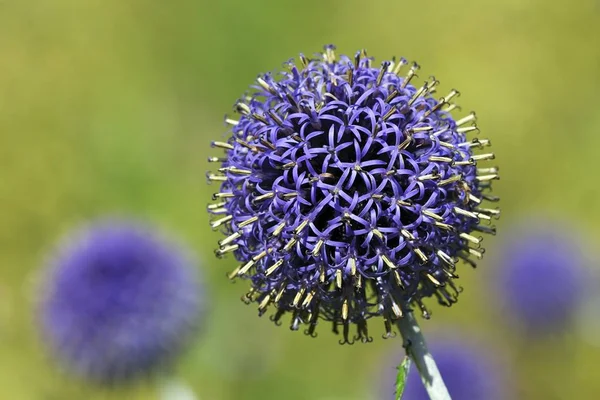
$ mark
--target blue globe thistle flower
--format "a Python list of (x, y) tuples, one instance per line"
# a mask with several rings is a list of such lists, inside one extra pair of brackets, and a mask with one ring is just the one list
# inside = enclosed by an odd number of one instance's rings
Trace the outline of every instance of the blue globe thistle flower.
[(197, 323), (201, 310), (199, 281), (184, 250), (170, 244), (146, 227), (125, 221), (103, 221), (75, 234), (72, 241), (59, 249), (44, 283), (44, 293), (40, 309), (40, 316), (43, 333), (50, 347), (71, 371), (98, 383), (119, 383), (132, 380), (168, 366), (176, 353), (182, 349)]
[(512, 234), (502, 245), (495, 268), (497, 291), (507, 311), (507, 315), (512, 315), (512, 321), (528, 331), (537, 333), (561, 331), (569, 325), (577, 310), (584, 300), (586, 291), (585, 256), (576, 233), (568, 231), (564, 224), (559, 225), (539, 220), (533, 221), (526, 225), (518, 225), (511, 229)]
[(262, 315), (270, 304), (277, 308), (272, 318), (278, 325), (284, 313), (291, 313), (291, 329), (296, 330), (302, 323), (309, 324), (306, 333), (314, 337), (318, 318), (333, 322), (334, 332), (343, 324), (344, 342), (349, 342), (349, 324), (357, 324), (357, 338), (370, 342), (366, 320), (374, 316), (383, 316), (387, 336), (391, 335), (391, 322), (404, 314), (410, 302), (428, 313), (421, 299), (434, 295), (445, 306), (455, 302), (458, 291), (452, 280), (458, 258), (475, 265), (470, 257), (481, 258), (480, 238), (471, 232), (494, 233), (494, 227), (483, 225), (499, 212), (482, 206), (482, 201), (498, 199), (485, 192), (498, 177), (497, 168), (478, 168), (478, 163), (494, 158), (493, 153), (474, 154), (474, 149), (490, 145), (489, 139), (466, 139), (466, 134), (477, 130), (474, 112), (458, 120), (450, 114), (457, 106), (450, 101), (460, 94), (455, 90), (437, 100), (432, 96), (439, 82), (434, 77), (418, 88), (412, 85), (419, 65), (413, 64), (404, 77), (400, 75), (407, 60), (385, 61), (377, 68), (363, 50), (351, 58), (344, 56), (337, 58), (333, 46), (326, 46), (321, 58), (312, 60), (300, 54), (300, 67), (289, 61), (278, 79), (268, 73), (259, 77), (253, 92), (236, 103), (239, 120), (226, 119), (233, 128), (225, 142), (213, 142), (213, 147), (225, 149), (225, 157), (212, 157), (208, 160), (220, 164), (219, 173), (208, 173), (208, 180), (222, 183), (208, 210), (214, 217), (212, 228), (221, 228), (226, 237), (219, 242), (218, 257), (231, 252), (241, 264), (229, 275), (250, 280), (252, 287), (244, 300), (257, 303)]
[[(446, 339), (432, 342), (431, 349), (438, 367), (450, 394), (455, 399), (475, 399), (500, 400), (511, 398), (507, 394), (504, 372), (491, 353), (483, 349), (467, 343), (463, 340), (453, 339)], [(402, 398), (410, 400), (427, 400), (429, 397), (422, 383), (421, 378), (416, 367), (412, 365), (408, 375), (404, 392)], [(394, 393), (397, 370), (394, 368), (389, 381), (386, 385), (386, 393), (382, 398), (395, 399)]]

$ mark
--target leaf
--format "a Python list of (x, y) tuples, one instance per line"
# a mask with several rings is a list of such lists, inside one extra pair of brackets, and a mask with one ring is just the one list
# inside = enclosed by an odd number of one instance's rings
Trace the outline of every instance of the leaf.
[(397, 368), (398, 371), (396, 381), (395, 400), (401, 400), (404, 391), (409, 369), (410, 369), (411, 361), (410, 357), (405, 356), (403, 360)]

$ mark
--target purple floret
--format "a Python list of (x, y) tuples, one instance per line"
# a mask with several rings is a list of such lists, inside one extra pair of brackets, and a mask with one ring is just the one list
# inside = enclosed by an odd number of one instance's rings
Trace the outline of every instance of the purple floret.
[(68, 244), (60, 248), (52, 264), (45, 282), (40, 318), (45, 339), (58, 357), (69, 370), (87, 379), (101, 383), (112, 383), (129, 381), (168, 366), (177, 352), (181, 349), (197, 324), (201, 309), (199, 281), (187, 255), (179, 248), (167, 242), (146, 227), (125, 221), (103, 221), (76, 233)]
[(473, 230), (494, 234), (489, 222), (499, 211), (480, 207), (483, 200), (498, 200), (484, 192), (498, 176), (496, 168), (477, 169), (478, 162), (494, 158), (492, 153), (474, 155), (473, 149), (490, 145), (487, 139), (466, 139), (466, 133), (477, 130), (474, 113), (456, 121), (450, 113), (456, 106), (450, 101), (459, 94), (454, 90), (437, 101), (432, 95), (439, 82), (434, 77), (418, 88), (409, 83), (415, 79), (418, 66), (413, 63), (404, 77), (399, 74), (407, 61), (387, 61), (378, 66), (361, 51), (353, 59), (343, 55), (337, 60), (333, 46), (328, 46), (320, 59), (310, 60), (301, 55), (299, 67), (289, 61), (287, 70), (276, 76), (268, 74), (259, 77), (253, 93), (235, 104), (240, 120), (226, 120), (233, 126), (227, 142), (213, 142), (213, 146), (224, 149), (226, 157), (212, 157), (210, 161), (220, 163), (219, 173), (208, 173), (209, 180), (222, 183), (208, 211), (215, 216), (213, 228), (221, 227), (227, 237), (219, 242), (218, 256), (231, 252), (241, 264), (230, 275), (251, 280), (252, 288), (246, 300), (258, 302), (261, 315), (271, 303), (277, 308), (272, 318), (277, 324), (285, 313), (292, 313), (291, 329), (297, 329), (302, 322), (308, 324), (307, 333), (313, 336), (319, 317), (344, 327), (344, 341), (348, 343), (348, 325), (353, 322), (358, 327), (357, 338), (370, 342), (366, 320), (375, 315), (384, 316), (386, 335), (391, 335), (391, 321), (401, 317), (411, 303), (427, 313), (421, 299), (435, 295), (440, 303), (449, 305), (455, 302), (458, 290), (452, 281), (458, 258), (474, 264), (470, 257), (481, 258), (482, 252), (479, 235), (470, 235)]

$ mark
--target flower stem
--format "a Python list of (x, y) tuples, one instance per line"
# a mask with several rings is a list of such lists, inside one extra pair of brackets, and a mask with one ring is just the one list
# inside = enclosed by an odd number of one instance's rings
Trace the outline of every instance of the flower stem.
[(424, 337), (418, 324), (412, 312), (408, 312), (403, 317), (398, 320), (397, 324), (404, 342), (403, 345), (407, 353), (412, 359), (418, 370), (425, 388), (431, 400), (452, 400), (432, 355), (428, 351)]
[(198, 397), (194, 393), (191, 388), (182, 381), (174, 378), (172, 378), (162, 382), (159, 387), (159, 394), (158, 398), (161, 400), (198, 400)]

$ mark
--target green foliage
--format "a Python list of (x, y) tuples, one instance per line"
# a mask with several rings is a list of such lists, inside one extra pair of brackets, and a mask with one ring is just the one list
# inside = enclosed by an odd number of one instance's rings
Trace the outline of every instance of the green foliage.
[(398, 371), (396, 379), (395, 392), (395, 400), (401, 400), (410, 368), (411, 364), (411, 360), (409, 356), (404, 356), (402, 362), (398, 365), (397, 369)]

